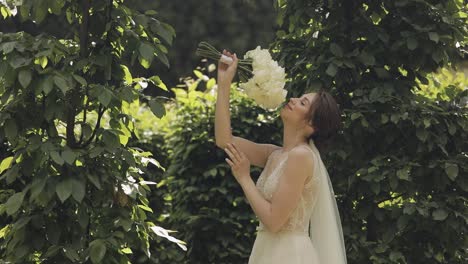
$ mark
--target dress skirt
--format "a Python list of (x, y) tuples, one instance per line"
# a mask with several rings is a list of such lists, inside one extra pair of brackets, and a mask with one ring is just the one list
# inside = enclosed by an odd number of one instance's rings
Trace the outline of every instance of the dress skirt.
[(320, 264), (316, 249), (312, 243), (308, 234), (300, 232), (290, 231), (282, 231), (275, 233), (270, 232), (266, 230), (257, 231), (257, 235), (250, 255), (248, 264)]

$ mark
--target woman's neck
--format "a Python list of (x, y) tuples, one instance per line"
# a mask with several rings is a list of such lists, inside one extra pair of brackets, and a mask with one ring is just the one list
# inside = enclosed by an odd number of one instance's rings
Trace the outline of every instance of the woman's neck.
[(288, 151), (295, 147), (299, 145), (307, 144), (307, 140), (303, 134), (302, 131), (295, 128), (289, 128), (285, 127), (283, 131), (283, 151)]

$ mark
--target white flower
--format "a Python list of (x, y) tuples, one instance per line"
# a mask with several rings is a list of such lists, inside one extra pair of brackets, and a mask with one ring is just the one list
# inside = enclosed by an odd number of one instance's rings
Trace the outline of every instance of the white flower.
[(271, 79), (271, 75), (269, 71), (266, 69), (254, 69), (253, 72), (253, 77), (258, 84), (262, 84), (267, 82)]
[(286, 75), (284, 70), (277, 62), (273, 60), (268, 50), (266, 49), (261, 49), (259, 45), (257, 48), (246, 53), (244, 57), (245, 59), (250, 58), (252, 59), (252, 69), (253, 77), (246, 82), (239, 85), (243, 88), (246, 94), (262, 107), (272, 109), (276, 108), (286, 99), (287, 91), (282, 88), (284, 88)]

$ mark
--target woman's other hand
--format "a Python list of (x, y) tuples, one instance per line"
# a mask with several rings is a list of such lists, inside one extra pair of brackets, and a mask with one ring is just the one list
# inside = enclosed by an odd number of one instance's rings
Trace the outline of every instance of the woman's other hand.
[(232, 143), (228, 143), (226, 148), (225, 149), (226, 152), (229, 156), (229, 160), (227, 157), (226, 160), (228, 164), (229, 164), (234, 175), (238, 183), (242, 185), (243, 181), (248, 180), (250, 177), (250, 162), (249, 160), (244, 153), (237, 149)]

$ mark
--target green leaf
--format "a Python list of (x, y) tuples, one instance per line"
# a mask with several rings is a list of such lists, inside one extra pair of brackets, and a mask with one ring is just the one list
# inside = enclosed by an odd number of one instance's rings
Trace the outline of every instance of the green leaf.
[(121, 145), (126, 146), (128, 142), (129, 138), (129, 136), (121, 135), (119, 135), (119, 141)]
[(109, 148), (114, 149), (120, 146), (120, 141), (118, 136), (111, 132), (107, 130), (103, 132), (103, 134), (102, 138), (105, 145)]
[(107, 107), (111, 101), (112, 97), (112, 92), (106, 88), (104, 87), (102, 87), (101, 92), (98, 96), (98, 99), (100, 103)]
[(141, 56), (139, 56), (138, 59), (141, 65), (146, 69), (148, 69), (150, 67), (151, 63), (151, 61), (149, 61), (143, 57)]
[(153, 46), (147, 43), (143, 42), (141, 42), (139, 47), (139, 51), (140, 55), (148, 61), (152, 61), (152, 60), (154, 56), (154, 51), (155, 51)]
[(40, 88), (41, 92), (42, 91), (47, 95), (51, 92), (53, 88), (54, 82), (53, 78), (50, 76), (46, 76), (41, 80), (39, 84)]
[(362, 51), (359, 55), (358, 57), (362, 63), (363, 63), (368, 66), (376, 64), (375, 63), (375, 57), (371, 54), (368, 53), (364, 51)]
[(140, 204), (139, 203), (138, 207), (146, 211), (153, 213), (153, 211), (150, 207)]
[(152, 99), (154, 100), (149, 101), (149, 105), (151, 110), (158, 118), (162, 118), (166, 113), (166, 111), (164, 105), (156, 99)]
[(392, 190), (396, 190), (398, 186), (398, 179), (395, 177), (390, 177), (389, 179), (389, 183)]
[(72, 193), (73, 189), (73, 181), (69, 178), (64, 180), (63, 180), (57, 184), (56, 188), (56, 192), (58, 196), (62, 203), (68, 199)]
[(68, 259), (69, 259), (74, 263), (76, 263), (80, 258), (76, 251), (70, 246), (64, 248), (64, 252)]
[(30, 58), (25, 58), (17, 56), (12, 59), (9, 60), (10, 65), (15, 69), (25, 66), (29, 65), (31, 63), (32, 59)]
[(53, 161), (58, 164), (61, 165), (65, 164), (64, 163), (64, 161), (61, 155), (56, 151), (51, 151), (49, 154)]
[(351, 116), (351, 120), (354, 120), (362, 116), (362, 114), (360, 113), (352, 113)]
[(443, 209), (440, 208), (438, 209), (434, 211), (433, 211), (432, 215), (434, 220), (438, 221), (442, 221), (446, 219), (448, 215), (448, 212)]
[(165, 23), (162, 23), (158, 21), (153, 22), (150, 27), (152, 31), (159, 35), (160, 36), (170, 45), (172, 45), (173, 38), (175, 34), (175, 32), (173, 28), (169, 25)]
[(67, 91), (71, 89), (72, 88), (68, 85), (66, 80), (60, 76), (54, 76), (54, 82), (60, 89), (64, 95), (65, 95)]
[(400, 117), (400, 115), (398, 114), (391, 114), (390, 120), (394, 123), (396, 124), (398, 121)]
[(413, 50), (417, 48), (418, 44), (418, 42), (415, 38), (411, 37), (407, 39), (407, 45), (408, 49)]
[(123, 70), (124, 74), (124, 80), (126, 84), (131, 84), (133, 82), (133, 78), (127, 66), (123, 65), (120, 65), (122, 70)]
[(455, 180), (458, 175), (459, 171), (458, 165), (457, 164), (449, 163), (446, 162), (445, 165), (445, 171), (449, 178), (453, 181)]
[(197, 70), (193, 70), (193, 72), (197, 78), (202, 79), (203, 79), (203, 75), (204, 76), (201, 72)]
[(83, 207), (78, 210), (78, 223), (79, 223), (81, 227), (86, 228), (88, 226), (89, 222), (89, 216), (87, 212), (86, 211), (85, 207)]
[(457, 129), (453, 123), (449, 123), (448, 126), (448, 130), (449, 134), (453, 136), (456, 132)]
[(76, 179), (73, 179), (72, 182), (73, 182), (72, 193), (73, 198), (78, 202), (81, 202), (83, 199), (85, 195), (86, 191), (86, 186), (84, 182), (80, 180)]
[(437, 43), (439, 42), (439, 35), (435, 32), (429, 32), (428, 35), (429, 35), (429, 39)]
[(206, 84), (206, 88), (209, 89), (210, 89), (216, 84), (216, 80), (214, 78), (210, 78)]
[(409, 181), (409, 172), (407, 168), (403, 168), (405, 169), (401, 169), (397, 171), (397, 175), (399, 179), (405, 180)]
[(337, 71), (338, 70), (336, 65), (334, 63), (330, 63), (327, 68), (326, 73), (332, 77), (334, 77), (336, 75)]
[(335, 55), (337, 57), (341, 57), (343, 56), (343, 52), (340, 46), (335, 43), (332, 43), (330, 46), (330, 50), (334, 56)]
[(417, 129), (416, 134), (416, 135), (418, 138), (419, 139), (423, 142), (425, 142), (428, 136), (428, 132), (426, 130), (422, 129)]
[(431, 56), (435, 62), (439, 63), (439, 62), (443, 60), (444, 56), (443, 51), (440, 50), (442, 49), (438, 49), (434, 51), (431, 55)]
[(398, 218), (397, 225), (397, 226), (400, 231), (404, 229), (407, 225), (410, 219), (411, 218), (407, 215), (402, 215)]
[(145, 13), (146, 15), (153, 16), (158, 14), (158, 12), (154, 10), (146, 10)]
[(39, 60), (40, 60), (40, 64), (43, 69), (47, 66), (48, 62), (48, 58), (45, 56), (41, 56)]
[(5, 8), (4, 6), (0, 6), (0, 12), (4, 19), (6, 19), (10, 14), (9, 9)]
[(23, 192), (19, 192), (14, 194), (13, 194), (7, 201), (5, 204), (6, 209), (6, 213), (9, 215), (11, 215), (18, 211), (18, 210), (21, 206), (22, 203), (24, 199), (24, 194)]
[(148, 17), (146, 15), (140, 14), (134, 17), (135, 22), (139, 24), (144, 28), (146, 28), (148, 25)]
[(65, 149), (61, 154), (62, 159), (66, 162), (72, 166), (77, 156), (71, 149)]
[(84, 86), (87, 86), (87, 81), (82, 77), (78, 75), (74, 74), (73, 75), (74, 79), (79, 83)]
[(153, 84), (157, 86), (166, 91), (168, 91), (168, 90), (167, 86), (163, 83), (159, 76), (155, 76), (157, 75), (150, 77), (149, 80), (153, 82)]
[(120, 251), (122, 251), (122, 253), (127, 254), (132, 254), (133, 253), (131, 249), (127, 247), (128, 248), (124, 248)]
[(45, 18), (47, 14), (47, 10), (48, 8), (47, 5), (49, 4), (44, 2), (46, 1), (42, 0), (35, 0), (38, 2), (33, 5), (33, 11), (34, 19), (37, 24), (40, 24)]
[(13, 162), (13, 156), (9, 156), (11, 157), (8, 157), (2, 160), (1, 164), (0, 165), (0, 174), (4, 172), (6, 170), (10, 168)]
[(32, 77), (32, 75), (30, 71), (28, 70), (21, 70), (18, 75), (18, 79), (20, 83), (23, 88), (28, 88), (26, 87), (30, 84)]
[(412, 215), (416, 210), (416, 208), (415, 204), (406, 204), (403, 210), (403, 213), (408, 215)]
[(17, 127), (16, 122), (12, 119), (8, 119), (5, 123), (4, 132), (5, 130), (5, 135), (8, 139), (12, 140), (12, 139), (16, 138), (17, 134)]
[(13, 51), (17, 43), (18, 42), (6, 42), (1, 45), (1, 46), (4, 53), (7, 54)]
[(430, 120), (426, 118), (424, 118), (423, 121), (425, 128), (428, 128), (431, 124), (431, 120)]
[(101, 186), (99, 179), (96, 175), (92, 174), (87, 174), (88, 178), (93, 185), (98, 189), (100, 190), (102, 189)]
[(90, 243), (90, 257), (92, 262), (95, 263), (101, 263), (101, 262), (104, 257), (106, 253), (106, 246), (103, 240), (99, 239), (95, 240)]
[(386, 78), (390, 78), (391, 76), (389, 72), (384, 68), (381, 68), (378, 67), (374, 68), (374, 69), (378, 77), (381, 78), (385, 79)]
[(380, 193), (381, 187), (380, 183), (378, 183), (372, 182), (370, 185), (372, 191), (377, 195)]
[(34, 199), (41, 193), (45, 186), (47, 182), (47, 179), (45, 178), (41, 178), (35, 177), (31, 186), (31, 188), (30, 199)]
[(384, 114), (383, 114), (381, 116), (381, 122), (382, 124), (386, 124), (389, 120), (388, 115)]
[(162, 53), (159, 53), (158, 52), (157, 57), (168, 69), (170, 66), (170, 64), (168, 59), (166, 55)]

